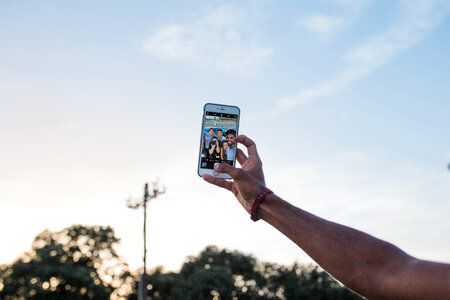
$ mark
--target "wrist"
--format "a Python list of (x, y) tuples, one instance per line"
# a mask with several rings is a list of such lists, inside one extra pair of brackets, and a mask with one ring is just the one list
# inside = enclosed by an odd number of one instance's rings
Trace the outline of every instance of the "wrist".
[(266, 195), (261, 203), (259, 204), (258, 209), (256, 213), (257, 218), (265, 221), (269, 223), (270, 223), (272, 218), (275, 216), (276, 212), (280, 209), (283, 204), (283, 200), (272, 192)]
[(274, 210), (280, 205), (281, 199), (272, 192), (266, 195), (259, 205), (257, 211), (256, 210), (256, 215), (258, 219), (262, 219), (267, 222), (268, 222), (269, 218), (273, 215)]
[(261, 203), (263, 202), (267, 195), (274, 193), (269, 189), (265, 187), (258, 195), (254, 201), (250, 210), (250, 218), (255, 222), (259, 220), (259, 217), (257, 216), (257, 212)]

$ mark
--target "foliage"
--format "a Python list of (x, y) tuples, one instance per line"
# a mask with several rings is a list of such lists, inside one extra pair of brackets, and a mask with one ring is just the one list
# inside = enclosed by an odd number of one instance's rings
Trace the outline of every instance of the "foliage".
[[(221, 250), (214, 246), (208, 246), (196, 257), (190, 256), (186, 261), (179, 272), (164, 273), (161, 267), (157, 268), (149, 275), (147, 284), (149, 296), (153, 299), (184, 299), (188, 300), (217, 299), (256, 299), (359, 299), (363, 299), (347, 289), (337, 282), (327, 273), (314, 266), (303, 267), (297, 264), (288, 267), (276, 264), (266, 263), (260, 263), (252, 256), (235, 251)], [(135, 293), (128, 299), (136, 299)]]
[(111, 295), (119, 295), (130, 280), (131, 276), (128, 271), (127, 265), (123, 263), (113, 247), (121, 241), (115, 235), (112, 227), (88, 226), (75, 225), (58, 232), (53, 232), (46, 230), (38, 235), (34, 240), (31, 251), (24, 254), (11, 265), (0, 266), (0, 299), (24, 298), (29, 299), (109, 299)]
[[(120, 258), (114, 248), (120, 241), (115, 235), (112, 227), (88, 226), (75, 225), (58, 232), (45, 231), (36, 236), (31, 251), (25, 253), (10, 265), (0, 266), (0, 299), (115, 299), (120, 298), (137, 299), (137, 282), (136, 275), (129, 274), (128, 267)], [(178, 272), (164, 272), (161, 267), (155, 269), (147, 278), (146, 285), (149, 297), (153, 299), (193, 300), (212, 299), (230, 300), (234, 299), (251, 300), (267, 299), (271, 300), (294, 299), (363, 299), (341, 285), (325, 272), (316, 266), (301, 266), (297, 264), (286, 266), (270, 263), (260, 263), (253, 256), (208, 245), (198, 256), (189, 256)]]
[(295, 264), (289, 267), (265, 263), (264, 266), (264, 274), (268, 280), (267, 287), (272, 293), (276, 295), (275, 299), (363, 299), (344, 287), (326, 272), (322, 270), (317, 266), (302, 266)]

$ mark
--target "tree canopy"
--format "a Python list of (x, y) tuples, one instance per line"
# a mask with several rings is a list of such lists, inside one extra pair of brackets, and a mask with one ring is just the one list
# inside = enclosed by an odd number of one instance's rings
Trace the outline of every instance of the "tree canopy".
[(17, 298), (36, 299), (109, 299), (111, 295), (119, 295), (130, 275), (126, 264), (121, 261), (114, 248), (120, 241), (115, 235), (112, 227), (74, 225), (57, 232), (46, 230), (36, 236), (33, 242), (31, 251), (25, 253), (10, 265), (4, 265), (0, 267), (0, 299), (13, 299)]
[(270, 263), (260, 263), (252, 256), (236, 251), (230, 251), (212, 246), (208, 246), (197, 256), (189, 256), (179, 272), (172, 272), (164, 273), (162, 268), (157, 268), (149, 275), (147, 286), (151, 299), (199, 299), (245, 299), (322, 299), (362, 299), (361, 297), (342, 286), (327, 273), (316, 266), (301, 266), (297, 264), (286, 266)]
[[(127, 265), (115, 251), (115, 247), (121, 240), (115, 236), (114, 230), (110, 227), (74, 225), (57, 232), (44, 231), (35, 237), (30, 251), (26, 252), (11, 264), (0, 266), (0, 299), (131, 299), (137, 299), (138, 271), (130, 273)], [(178, 272), (165, 272), (161, 266), (155, 269), (147, 276), (146, 288), (151, 299), (195, 300), (210, 299), (232, 300), (237, 299), (249, 300), (268, 299), (272, 300), (293, 299), (363, 299), (338, 283), (327, 273), (316, 266), (303, 266), (296, 264), (289, 266), (260, 262), (251, 255), (219, 248), (215, 246), (208, 246), (196, 256), (189, 256)]]

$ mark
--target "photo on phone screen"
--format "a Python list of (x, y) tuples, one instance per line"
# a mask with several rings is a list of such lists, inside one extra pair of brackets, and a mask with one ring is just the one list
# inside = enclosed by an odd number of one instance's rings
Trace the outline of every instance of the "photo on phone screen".
[[(204, 111), (202, 128), (199, 165), (199, 175), (206, 174), (212, 174), (215, 163), (227, 163), (233, 166), (235, 165), (235, 161), (237, 148), (237, 144), (235, 140), (238, 134), (239, 114), (239, 108), (232, 106), (210, 104), (206, 104)], [(223, 178), (229, 175), (223, 176), (218, 176)]]

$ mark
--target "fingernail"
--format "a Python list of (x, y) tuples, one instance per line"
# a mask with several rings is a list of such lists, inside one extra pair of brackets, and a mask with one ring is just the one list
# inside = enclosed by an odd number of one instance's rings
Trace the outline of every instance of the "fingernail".
[(214, 169), (217, 170), (219, 166), (219, 163), (215, 163), (214, 165)]

